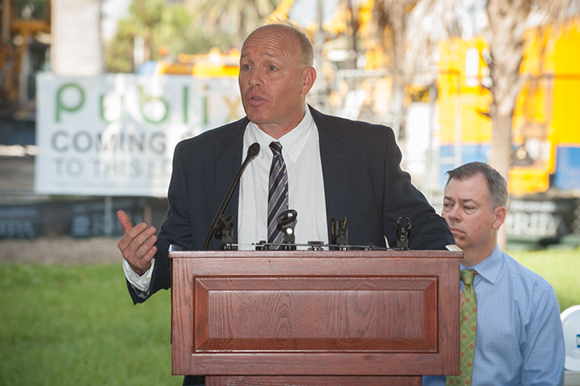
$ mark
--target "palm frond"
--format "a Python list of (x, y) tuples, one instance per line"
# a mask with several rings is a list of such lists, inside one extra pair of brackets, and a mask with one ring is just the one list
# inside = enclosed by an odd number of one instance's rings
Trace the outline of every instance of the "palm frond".
[(580, 15), (580, 1), (576, 0), (536, 0), (531, 3), (532, 7), (527, 26), (530, 27), (536, 27), (541, 25), (545, 25), (550, 23), (559, 24), (563, 23), (570, 19)]
[(198, 22), (210, 33), (219, 30), (236, 34), (239, 33), (245, 34), (240, 38), (244, 39), (245, 35), (255, 28), (261, 25), (264, 21), (276, 8), (278, 2), (275, 0), (188, 0), (189, 8)]
[(439, 48), (439, 43), (452, 37), (463, 37), (465, 32), (470, 30), (470, 23), (469, 16), (461, 0), (420, 0), (410, 14), (407, 24), (407, 31), (406, 35), (407, 49), (405, 68), (408, 75), (423, 75), (430, 72), (434, 68), (437, 52)]

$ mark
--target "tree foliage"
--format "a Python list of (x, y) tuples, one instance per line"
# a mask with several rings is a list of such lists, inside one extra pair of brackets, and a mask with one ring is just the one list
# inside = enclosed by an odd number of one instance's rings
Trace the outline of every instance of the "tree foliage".
[[(580, 14), (580, 2), (576, 0), (487, 0), (486, 5), (487, 26), (482, 30), (489, 44), (490, 53), (487, 63), (490, 69), (491, 84), (489, 88), (492, 99), (486, 114), (491, 119), (492, 127), (491, 153), (487, 161), (509, 182), (510, 171), (512, 164), (512, 131), (513, 117), (517, 98), (523, 82), (520, 72), (520, 66), (524, 57), (525, 31), (533, 27), (550, 24), (560, 24), (572, 17)], [(410, 58), (423, 58), (432, 59), (438, 41), (449, 37), (449, 25), (466, 26), (463, 22), (445, 24), (446, 20), (465, 20), (461, 15), (465, 12), (463, 8), (465, 2), (461, 0), (419, 0), (411, 15), (416, 22), (410, 23), (411, 29), (408, 33), (415, 40), (411, 45)], [(500, 247), (506, 246), (505, 227), (500, 229)]]
[(129, 9), (129, 14), (127, 18), (119, 21), (117, 33), (105, 46), (107, 72), (134, 72), (134, 50), (136, 37), (142, 37), (144, 45), (144, 61), (161, 59), (162, 55), (159, 51), (159, 47), (164, 47), (168, 56), (175, 57), (180, 53), (193, 54), (206, 53), (213, 47), (217, 47), (224, 51), (231, 49), (234, 38), (230, 33), (219, 31), (210, 36), (206, 36), (201, 25), (195, 22), (195, 18), (186, 6), (182, 4), (166, 4), (164, 0), (133, 0)]
[(188, 8), (192, 11), (196, 19), (204, 28), (208, 35), (212, 35), (218, 31), (224, 31), (231, 34), (236, 37), (235, 44), (239, 47), (247, 35), (254, 29), (263, 24), (265, 20), (277, 7), (279, 0), (186, 0)]

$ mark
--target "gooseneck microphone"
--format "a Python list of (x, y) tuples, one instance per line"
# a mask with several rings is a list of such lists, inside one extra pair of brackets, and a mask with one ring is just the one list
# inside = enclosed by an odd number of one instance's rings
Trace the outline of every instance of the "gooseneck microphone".
[(249, 146), (247, 153), (247, 156), (231, 184), (227, 193), (214, 219), (213, 220), (207, 233), (205, 239), (203, 246), (203, 250), (207, 250), (210, 240), (216, 229), (218, 223), (236, 187), (240, 180), (243, 173), (247, 166), (252, 160), (256, 158), (259, 153), (260, 149), (260, 144), (256, 142)]

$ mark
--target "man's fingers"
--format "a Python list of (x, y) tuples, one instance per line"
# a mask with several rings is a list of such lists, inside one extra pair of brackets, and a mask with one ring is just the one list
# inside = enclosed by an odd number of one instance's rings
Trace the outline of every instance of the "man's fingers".
[(124, 211), (120, 210), (117, 213), (117, 217), (125, 232), (127, 232), (133, 228), (130, 219), (127, 214)]
[(152, 226), (150, 227), (145, 223), (138, 224), (137, 226), (133, 227), (128, 216), (124, 211), (120, 210), (117, 214), (118, 219), (124, 230), (124, 235), (118, 243), (118, 247), (121, 252), (123, 257), (135, 272), (141, 275), (147, 271), (151, 265), (151, 261), (155, 255), (158, 249), (153, 245), (157, 242), (156, 232), (156, 228)]
[(151, 261), (154, 257), (157, 251), (157, 247), (153, 246), (147, 250), (146, 254), (142, 257), (141, 262), (143, 265), (147, 266), (147, 270), (150, 267), (151, 263)]
[(138, 248), (152, 235), (156, 232), (156, 227), (150, 227), (144, 222), (133, 227), (128, 216), (123, 211), (119, 211), (117, 214), (119, 220), (124, 230), (124, 235), (120, 240), (118, 244), (119, 249), (125, 254), (126, 253), (132, 254)]
[(133, 239), (147, 228), (147, 224), (143, 223), (139, 224), (134, 227), (133, 226), (127, 214), (124, 211), (120, 210), (117, 213), (118, 219), (124, 230), (125, 234), (129, 234), (129, 239)]
[[(144, 245), (149, 244), (145, 247), (148, 249), (156, 242), (156, 235), (155, 237), (156, 228), (152, 226), (141, 231), (135, 236), (131, 239), (130, 248), (136, 252)], [(139, 231), (142, 224), (139, 225), (132, 230), (127, 234), (133, 234), (139, 227)], [(138, 257), (142, 256), (145, 252), (144, 250)]]
[[(134, 259), (142, 257), (146, 252), (157, 240), (155, 236), (156, 228), (152, 226), (148, 227), (146, 223), (141, 223), (134, 227), (127, 229), (126, 225), (131, 223), (124, 212), (119, 211), (123, 213), (118, 213), (119, 220), (123, 226), (125, 233), (118, 243), (118, 247), (125, 259), (131, 262)], [(138, 251), (145, 243), (149, 244), (142, 251)]]
[[(148, 235), (152, 227), (144, 232), (137, 238), (133, 241), (135, 242), (134, 246), (136, 247), (135, 252), (135, 257), (142, 258), (149, 253), (150, 250), (154, 245), (158, 238), (153, 234), (152, 234), (144, 238), (141, 237)], [(154, 227), (153, 230), (154, 233)]]
[(147, 252), (155, 243), (157, 241), (157, 237), (155, 236), (156, 228), (152, 227), (145, 228), (147, 224), (142, 223), (128, 231), (121, 239), (118, 244), (118, 247), (122, 253), (123, 257), (130, 262), (132, 262), (143, 257)]
[(151, 262), (155, 255), (157, 251), (157, 247), (153, 246), (147, 250), (143, 256), (133, 261), (127, 260), (129, 264), (134, 271), (140, 275), (143, 275), (151, 266)]

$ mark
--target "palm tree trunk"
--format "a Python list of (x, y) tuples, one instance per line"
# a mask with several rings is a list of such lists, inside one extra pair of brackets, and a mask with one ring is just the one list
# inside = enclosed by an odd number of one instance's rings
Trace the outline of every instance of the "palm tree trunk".
[(404, 97), (405, 81), (402, 68), (405, 60), (405, 29), (406, 25), (405, 20), (406, 19), (405, 2), (398, 1), (391, 4), (390, 13), (393, 41), (393, 57), (392, 64), (393, 78), (391, 96), (390, 110), (393, 118), (392, 127), (396, 135), (400, 136), (400, 125), (403, 114), (403, 103)]
[[(521, 63), (523, 59), (523, 49), (524, 43), (523, 36), (525, 25), (521, 20), (526, 20), (530, 12), (530, 2), (526, 0), (488, 0), (487, 10), (491, 32), (490, 47), (491, 60), (490, 73), (493, 82), (492, 93), (493, 98), (489, 111), (492, 122), (492, 133), (491, 154), (488, 162), (509, 182), (509, 172), (511, 165), (512, 143), (512, 120), (518, 94), (522, 84), (522, 79), (519, 72)], [(498, 236), (498, 243), (501, 249), (505, 249), (507, 242), (505, 227), (501, 227)]]
[(511, 157), (511, 141), (512, 119), (518, 94), (522, 83), (519, 72), (520, 66), (523, 59), (523, 30), (521, 20), (527, 18), (529, 11), (529, 5), (525, 4), (528, 0), (489, 0), (487, 9), (491, 31), (490, 50), (492, 61), (490, 67), (490, 74), (493, 82), (492, 93), (493, 98), (490, 108), (490, 117), (493, 123), (491, 156), (489, 160), (490, 164), (508, 180), (509, 172)]
[(511, 163), (511, 144), (512, 138), (511, 134), (512, 122), (512, 116), (495, 114), (492, 118), (492, 130), (491, 153), (488, 162), (494, 168), (507, 180), (509, 179), (509, 171)]
[[(498, 114), (492, 118), (492, 133), (491, 154), (488, 162), (493, 167), (509, 182), (509, 173), (511, 162), (511, 156), (512, 152), (511, 147), (512, 134), (511, 136), (512, 120), (512, 116), (510, 115), (501, 116)], [(498, 233), (498, 244), (502, 251), (506, 249), (508, 240), (505, 226), (499, 228)]]

